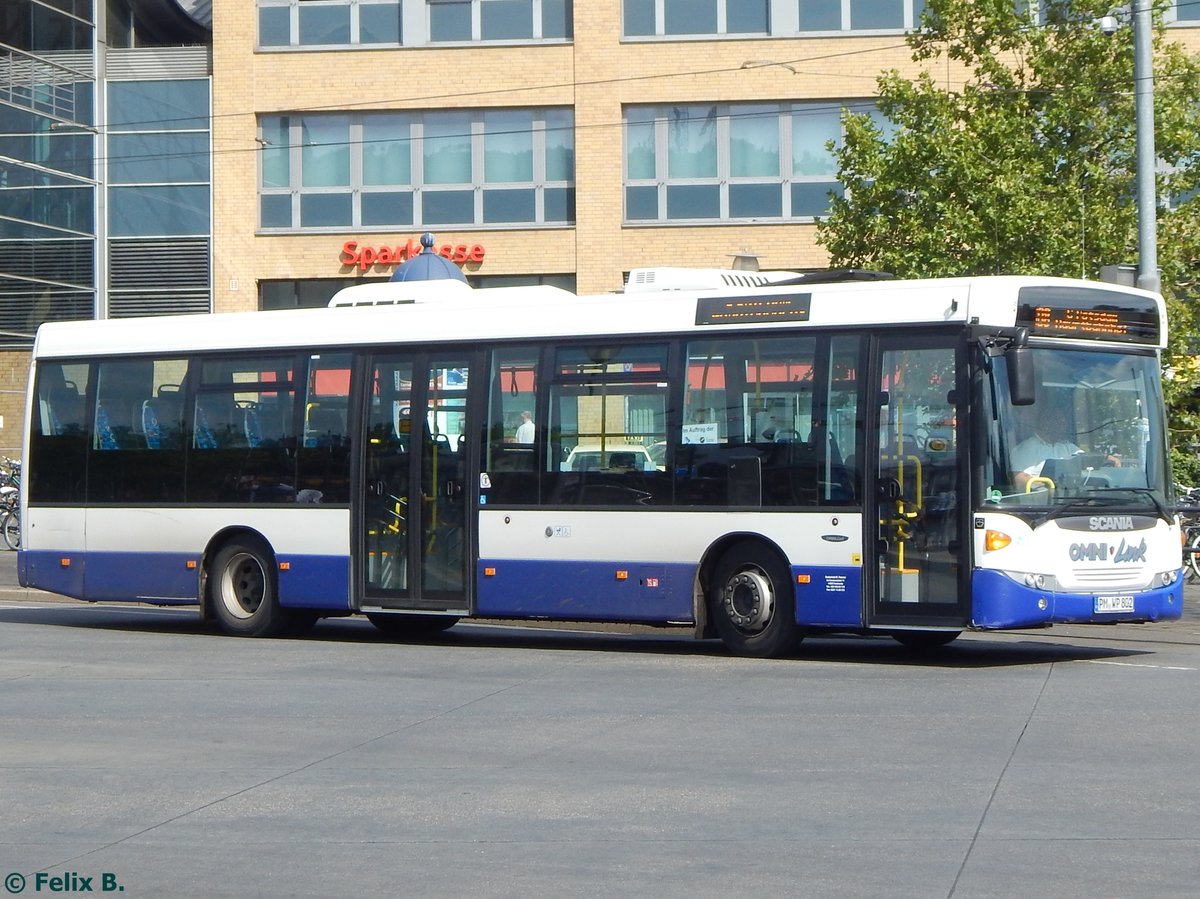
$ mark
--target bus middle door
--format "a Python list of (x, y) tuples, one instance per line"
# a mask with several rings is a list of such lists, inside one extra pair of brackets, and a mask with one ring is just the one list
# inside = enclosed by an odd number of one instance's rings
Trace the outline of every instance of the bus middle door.
[(959, 505), (966, 499), (964, 459), (960, 457), (959, 398), (964, 395), (961, 341), (947, 337), (884, 337), (875, 342), (878, 411), (873, 478), (877, 512), (875, 540), (869, 540), (864, 579), (869, 598), (867, 621), (872, 626), (961, 628), (965, 622), (968, 599), (965, 528), (967, 519)]

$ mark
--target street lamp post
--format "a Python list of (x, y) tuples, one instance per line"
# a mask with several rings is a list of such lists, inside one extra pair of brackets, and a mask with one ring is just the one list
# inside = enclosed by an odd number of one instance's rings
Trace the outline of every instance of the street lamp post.
[(1156, 163), (1154, 128), (1154, 99), (1151, 0), (1132, 0), (1132, 20), (1134, 43), (1134, 68), (1135, 90), (1137, 213), (1139, 246), (1137, 287), (1157, 292), (1161, 289), (1157, 257), (1157, 205), (1155, 171)]

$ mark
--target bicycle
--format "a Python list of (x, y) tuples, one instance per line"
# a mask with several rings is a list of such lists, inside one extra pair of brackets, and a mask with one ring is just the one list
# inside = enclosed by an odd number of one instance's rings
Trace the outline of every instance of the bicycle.
[(1192, 583), (1200, 580), (1200, 488), (1190, 488), (1181, 494), (1179, 509), (1180, 514), (1182, 562), (1186, 582)]
[(19, 550), (21, 525), (19, 500), (20, 470), (20, 460), (5, 458), (0, 473), (0, 534), (9, 550)]

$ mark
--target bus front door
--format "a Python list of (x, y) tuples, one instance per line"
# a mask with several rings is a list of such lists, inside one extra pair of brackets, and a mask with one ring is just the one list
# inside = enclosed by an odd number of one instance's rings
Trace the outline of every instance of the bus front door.
[(965, 527), (968, 519), (959, 506), (966, 496), (960, 434), (960, 398), (965, 395), (961, 342), (949, 337), (883, 337), (876, 342), (877, 412), (874, 429), (876, 465), (872, 474), (876, 508), (874, 541), (869, 540), (865, 571), (877, 573), (864, 579), (868, 593), (868, 621), (869, 625), (958, 629), (965, 624), (968, 601)]
[(417, 611), (466, 611), (470, 555), (467, 476), (471, 429), (468, 402), (470, 359), (464, 355), (391, 354), (370, 360), (366, 416), (367, 435), (358, 518), (362, 592), (361, 607)]

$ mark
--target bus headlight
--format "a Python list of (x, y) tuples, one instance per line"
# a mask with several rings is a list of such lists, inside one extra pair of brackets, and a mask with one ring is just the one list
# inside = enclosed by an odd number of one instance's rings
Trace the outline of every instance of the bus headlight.
[(1060, 592), (1060, 587), (1056, 577), (1049, 574), (1031, 572), (1003, 571), (1002, 573), (1012, 580), (1031, 590), (1050, 592)]
[(1171, 570), (1160, 573), (1157, 578), (1162, 586), (1169, 586), (1177, 582), (1179, 575), (1179, 570)]

